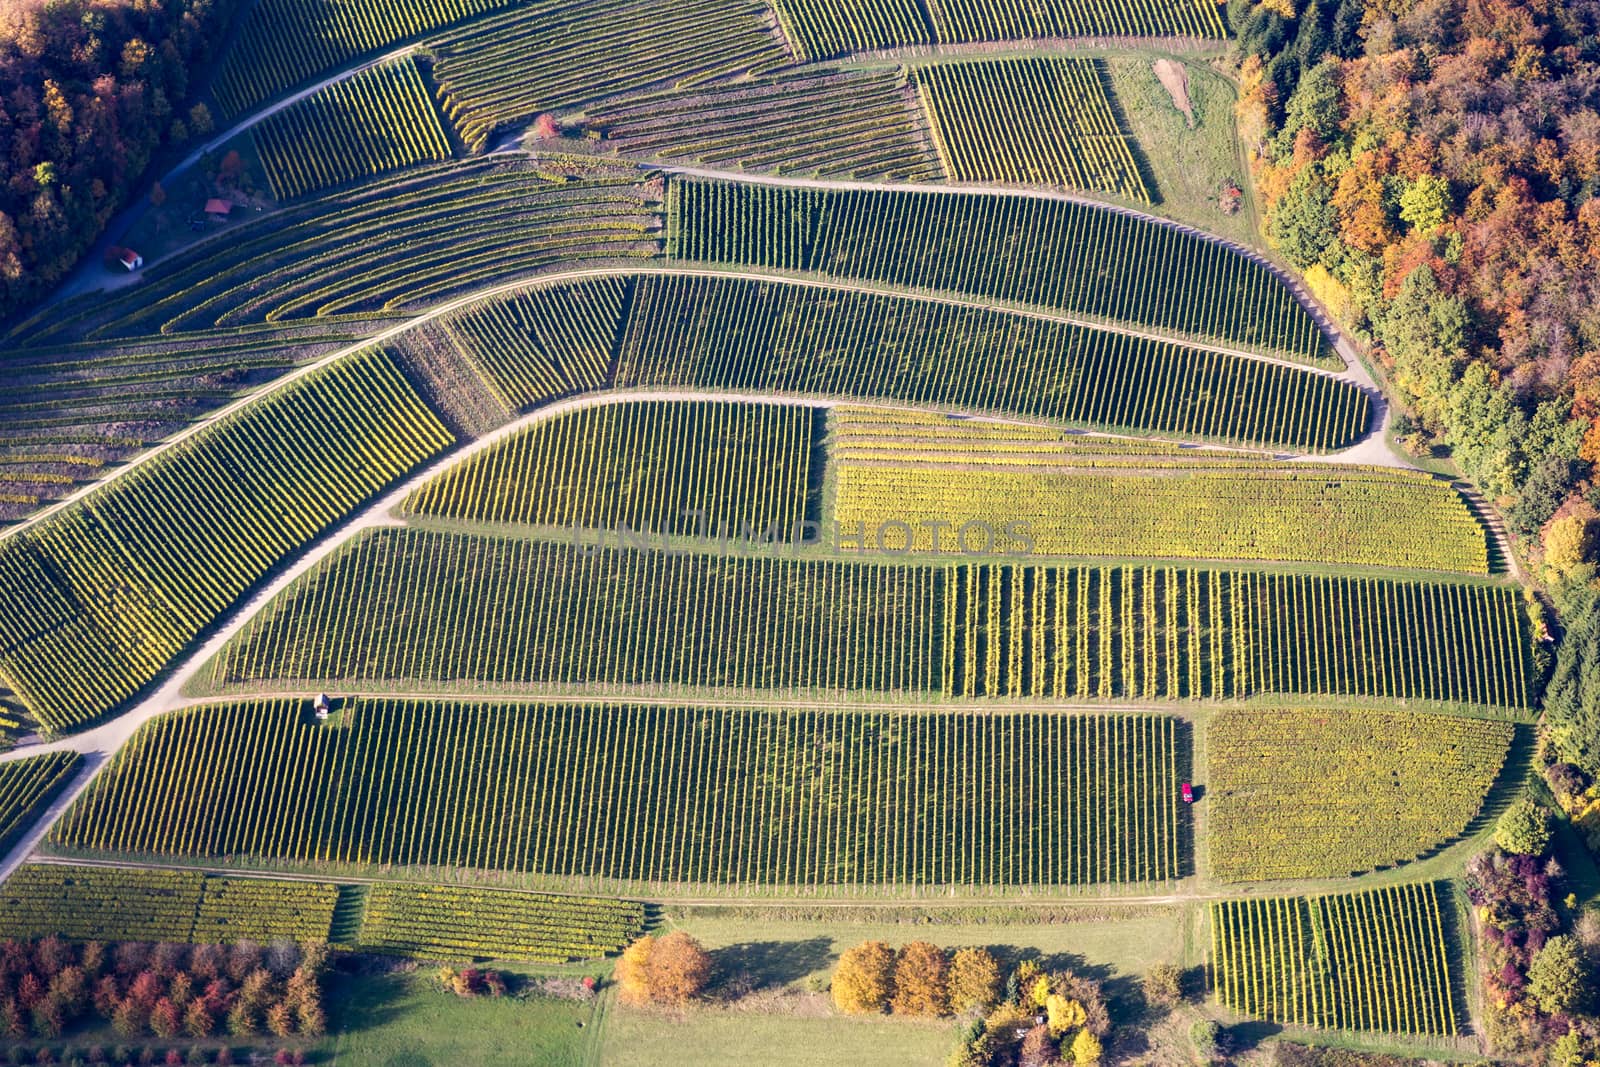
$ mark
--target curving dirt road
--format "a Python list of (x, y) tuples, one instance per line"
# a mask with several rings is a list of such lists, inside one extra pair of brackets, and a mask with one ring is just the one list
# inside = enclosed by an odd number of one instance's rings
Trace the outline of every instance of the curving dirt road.
[[(85, 763), (76, 777), (0, 864), (1, 882), (28, 856), (61, 815), (140, 726), (156, 716), (194, 702), (183, 695), (183, 688), (235, 634), (291, 583), (367, 529), (402, 524), (393, 511), (416, 488), (439, 473), (531, 425), (581, 408), (641, 399), (690, 401), (723, 400), (773, 404), (825, 406), (833, 401), (776, 395), (692, 390), (618, 390), (569, 398), (531, 412), (417, 470), (308, 549), (209, 630), (206, 638), (169, 668), (158, 687), (125, 713), (81, 734), (0, 754), (0, 763), (65, 748), (85, 755)], [(108, 474), (6, 531), (0, 538), (24, 529), (183, 443), (209, 425), (335, 361), (473, 303), (530, 287), (581, 278), (621, 274), (683, 274), (706, 277), (734, 276), (818, 288), (893, 296), (956, 306), (986, 308), (1070, 325), (1087, 326), (1132, 336), (1166, 340), (1170, 336), (1051, 312), (998, 307), (979, 298), (740, 268), (716, 269), (632, 265), (590, 268), (526, 276), (484, 288), (445, 303), (297, 369), (222, 408)], [(1337, 372), (1253, 353), (1200, 343), (1193, 347), (1298, 368), (1348, 381), (1375, 396), (1376, 418), (1367, 436), (1353, 448), (1323, 457), (1298, 457), (1316, 461), (1411, 466), (1388, 450), (1384, 436), (1388, 421), (1387, 403), (1349, 345), (1305, 292), (1279, 268), (1250, 250), (1181, 224), (1069, 194), (1008, 188), (848, 182), (738, 175), (696, 168), (661, 168), (695, 176), (812, 188), (853, 188), (1030, 197), (1081, 202), (1143, 218), (1220, 242), (1262, 264), (1283, 279), (1334, 340), (1346, 368)], [(290, 97), (274, 106), (282, 109), (298, 97)], [(257, 122), (272, 112), (270, 108), (252, 119)], [(347, 77), (371, 63), (334, 77)]]
[[(374, 345), (389, 341), (423, 324), (473, 304), (535, 286), (596, 277), (623, 275), (676, 275), (719, 278), (734, 278), (891, 297), (968, 308), (992, 310), (1037, 320), (1089, 328), (1141, 339), (1172, 340), (1169, 334), (1111, 324), (1085, 317), (1034, 309), (999, 306), (977, 297), (741, 267), (717, 268), (658, 265), (622, 265), (585, 268), (527, 275), (480, 289), (441, 304), (297, 368), (210, 413), (124, 464), (109, 469), (99, 478), (84, 484), (31, 516), (0, 531), (0, 540), (29, 528), (190, 439), (210, 425), (339, 360)], [(1366, 389), (1363, 379), (1348, 368), (1340, 372), (1252, 352), (1201, 342), (1183, 341), (1188, 347), (1297, 369), (1339, 379)], [(1310, 459), (1326, 462), (1372, 463), (1372, 459), (1356, 452), (1380, 434), (1374, 429), (1353, 448)], [(1390, 465), (1404, 465), (1396, 458)]]

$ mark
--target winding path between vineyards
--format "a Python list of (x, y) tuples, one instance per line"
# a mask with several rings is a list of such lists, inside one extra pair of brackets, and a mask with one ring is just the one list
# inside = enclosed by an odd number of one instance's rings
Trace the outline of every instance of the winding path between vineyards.
[[(776, 178), (672, 167), (662, 169), (695, 176), (820, 189), (872, 189), (1063, 199), (1120, 211), (1222, 243), (1268, 268), (1287, 285), (1332, 339), (1345, 367), (1338, 371), (1076, 316), (1008, 306), (967, 296), (760, 270), (635, 265), (591, 268), (532, 275), (486, 287), (440, 305), (288, 373), (224, 407), (5, 532), (9, 537), (171, 450), (213, 423), (336, 361), (474, 303), (539, 285), (606, 275), (681, 275), (742, 278), (979, 308), (1161, 341), (1177, 340), (1200, 349), (1287, 366), (1348, 381), (1373, 397), (1374, 417), (1367, 434), (1352, 447), (1327, 456), (1290, 456), (1295, 460), (1411, 467), (1385, 444), (1389, 405), (1351, 346), (1292, 277), (1251, 250), (1169, 220), (1071, 195), (998, 187), (936, 186)], [(83, 733), (0, 753), (0, 763), (65, 749), (85, 757), (73, 779), (0, 864), (0, 882), (21, 864), (112, 757), (151, 718), (196, 702), (182, 690), (232, 637), (295, 580), (368, 529), (405, 525), (394, 511), (421, 483), (532, 425), (584, 408), (635, 400), (732, 401), (767, 404), (827, 406), (836, 400), (783, 394), (756, 394), (724, 391), (655, 389), (598, 391), (561, 400), (524, 415), (418, 469), (305, 550), (228, 613), (166, 671), (156, 687), (125, 713)], [(739, 701), (755, 707), (766, 701)]]

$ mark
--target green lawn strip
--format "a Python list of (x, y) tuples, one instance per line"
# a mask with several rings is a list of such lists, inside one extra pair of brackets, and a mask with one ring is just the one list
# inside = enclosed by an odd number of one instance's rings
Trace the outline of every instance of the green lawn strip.
[(542, 1067), (581, 1067), (597, 1034), (595, 1004), (534, 997), (523, 999), (463, 999), (439, 989), (427, 973), (366, 978), (336, 977), (327, 982), (327, 997), (331, 1036), (323, 1043), (337, 1067), (426, 1067), (463, 1064), (538, 1064)]
[(694, 1009), (678, 1014), (635, 1009), (617, 1005), (608, 1010), (599, 1060), (606, 1067), (629, 1067), (758, 1063), (768, 1067), (834, 1067), (841, 1064), (871, 1064), (875, 1067), (934, 1067), (943, 1063), (956, 1042), (953, 1024), (946, 1020), (922, 1021), (886, 1016), (862, 1017), (765, 1014), (726, 1009)]

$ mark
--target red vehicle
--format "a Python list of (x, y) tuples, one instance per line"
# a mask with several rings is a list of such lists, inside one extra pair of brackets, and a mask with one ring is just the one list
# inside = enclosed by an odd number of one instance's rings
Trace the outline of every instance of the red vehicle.
[(1193, 804), (1195, 800), (1195, 795), (1191, 783), (1187, 782), (1183, 782), (1180, 789), (1182, 801), (1187, 804)]

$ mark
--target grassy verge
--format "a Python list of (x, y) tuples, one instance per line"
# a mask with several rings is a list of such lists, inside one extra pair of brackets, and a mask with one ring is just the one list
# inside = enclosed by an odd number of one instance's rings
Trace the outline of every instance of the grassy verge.
[(1233, 108), (1237, 93), (1227, 80), (1196, 57), (1184, 57), (1195, 124), (1191, 129), (1154, 73), (1151, 65), (1160, 55), (1143, 53), (1105, 58), (1115, 99), (1148, 167), (1147, 179), (1154, 181), (1157, 202), (1149, 210), (1255, 248), (1262, 243), (1251, 222), (1254, 213), (1247, 201), (1236, 215), (1224, 215), (1217, 205), (1222, 181), (1231, 177), (1249, 199), (1251, 186), (1239, 160)]
[(840, 1064), (871, 1064), (875, 1067), (934, 1067), (944, 1062), (956, 1039), (951, 1021), (923, 1022), (882, 1016), (869, 1018), (773, 1014), (710, 1008), (670, 1014), (618, 1006), (609, 1010), (599, 1060), (600, 1064), (634, 1067), (687, 1064), (761, 1064), (765, 1067), (833, 1067)]
[(582, 1067), (598, 1034), (595, 1005), (543, 998), (468, 1001), (442, 991), (420, 974), (400, 974), (370, 978), (336, 978), (328, 986), (331, 1061), (342, 1067), (429, 1067), (433, 1065), (537, 1063), (549, 1067)]

